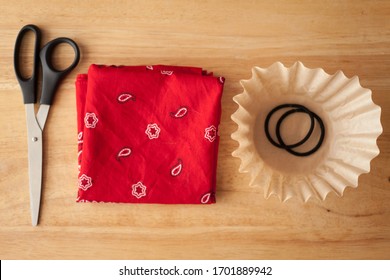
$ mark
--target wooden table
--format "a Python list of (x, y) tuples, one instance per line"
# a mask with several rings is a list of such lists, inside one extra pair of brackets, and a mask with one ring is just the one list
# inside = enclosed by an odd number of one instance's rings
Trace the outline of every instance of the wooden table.
[[(0, 29), (0, 184), (0, 259), (296, 259), (390, 259), (390, 1), (115, 1), (0, 1), (1, 12)], [(74, 84), (76, 73), (86, 72), (90, 63), (135, 65), (162, 64), (199, 66), (227, 78), (224, 92), (218, 172), (217, 203), (209, 206), (187, 205), (85, 204), (75, 202), (77, 190), (77, 144), (75, 90)], [(238, 80), (250, 78), (252, 66), (267, 67), (278, 60), (289, 66), (299, 60), (310, 68), (321, 67), (332, 74), (341, 68), (348, 77), (358, 75), (363, 86), (372, 89), (374, 102), (382, 107), (382, 123), (384, 131), (377, 141), (381, 152), (371, 163), (371, 173), (360, 176), (358, 189), (347, 188), (342, 199), (332, 194), (323, 202), (312, 199), (305, 204), (296, 199), (282, 203), (275, 197), (265, 200), (262, 189), (249, 188), (249, 176), (238, 172), (240, 161), (230, 155), (239, 145), (229, 137), (238, 127), (229, 117), (238, 108), (231, 98), (242, 91)], [(44, 134), (44, 174), (40, 224), (37, 228), (30, 225), (25, 115), (20, 90), (13, 71), (13, 49), (16, 36), (22, 25), (33, 23), (42, 28), (44, 41), (60, 36), (70, 37), (79, 43), (82, 54), (81, 63), (59, 88)], [(71, 59), (66, 50), (59, 52), (58, 57)]]

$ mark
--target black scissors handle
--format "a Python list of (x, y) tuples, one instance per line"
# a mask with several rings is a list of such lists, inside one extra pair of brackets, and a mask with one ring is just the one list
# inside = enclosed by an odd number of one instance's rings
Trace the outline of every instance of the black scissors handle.
[[(20, 31), (16, 40), (14, 54), (14, 66), (17, 79), (22, 89), (24, 102), (26, 104), (36, 102), (36, 90), (38, 74), (39, 59), (42, 66), (42, 74), (43, 78), (42, 85), (42, 92), (40, 102), (42, 104), (51, 105), (55, 92), (61, 79), (72, 70), (76, 67), (80, 59), (80, 51), (76, 43), (72, 40), (68, 38), (63, 38), (63, 37), (55, 39), (49, 42), (39, 51), (41, 36), (40, 29), (34, 25), (25, 25)], [(20, 71), (20, 65), (19, 61), (20, 49), (23, 38), (28, 31), (31, 31), (35, 33), (34, 61), (33, 71), (31, 77), (27, 78), (22, 75)], [(63, 70), (56, 70), (52, 63), (52, 54), (56, 46), (63, 43), (68, 44), (73, 48), (75, 55), (73, 62), (70, 66)]]
[[(42, 66), (43, 75), (42, 88), (42, 93), (40, 103), (43, 104), (51, 105), (54, 95), (57, 88), (61, 79), (72, 70), (76, 67), (80, 59), (80, 52), (77, 44), (73, 40), (68, 38), (61, 37), (53, 40), (49, 42), (44, 46), (40, 52), (40, 58)], [(51, 59), (54, 48), (58, 45), (63, 43), (68, 44), (73, 48), (75, 55), (73, 62), (70, 66), (63, 70), (57, 70), (53, 65)]]
[[(16, 76), (22, 90), (23, 96), (24, 104), (35, 103), (36, 101), (36, 90), (38, 74), (39, 60), (39, 56), (38, 56), (40, 45), (41, 38), (41, 34), (40, 30), (37, 26), (33, 25), (25, 25), (20, 31), (17, 37), (14, 50), (14, 67)], [(31, 76), (26, 78), (22, 74), (20, 70), (20, 46), (21, 48), (23, 38), (27, 32), (32, 31), (35, 35), (35, 40), (33, 58), (33, 68)]]

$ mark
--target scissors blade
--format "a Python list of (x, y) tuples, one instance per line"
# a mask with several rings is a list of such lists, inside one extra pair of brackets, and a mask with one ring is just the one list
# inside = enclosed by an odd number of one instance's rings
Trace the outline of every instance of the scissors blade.
[(30, 205), (32, 224), (35, 227), (38, 223), (39, 213), (41, 196), (42, 178), (42, 131), (37, 122), (34, 109), (34, 104), (25, 104), (26, 112), (27, 125), (28, 135), (28, 152), (29, 174), (30, 200)]
[(47, 118), (50, 107), (50, 105), (42, 104), (39, 107), (36, 119), (37, 119), (39, 125), (42, 131), (43, 131)]

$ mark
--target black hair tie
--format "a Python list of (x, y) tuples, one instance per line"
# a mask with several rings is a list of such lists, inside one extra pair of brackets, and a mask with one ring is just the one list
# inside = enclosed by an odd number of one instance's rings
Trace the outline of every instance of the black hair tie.
[[(316, 114), (304, 106), (299, 104), (283, 104), (276, 107), (269, 112), (266, 118), (264, 127), (266, 136), (271, 143), (275, 146), (279, 148), (284, 149), (288, 152), (296, 156), (308, 156), (312, 154), (318, 150), (321, 146), (323, 142), (325, 135), (325, 127), (321, 118)], [(283, 121), (290, 115), (295, 113), (304, 113), (308, 114), (311, 120), (311, 124), (309, 129), (307, 133), (303, 139), (293, 144), (286, 145), (280, 133), (280, 127)], [(319, 125), (321, 130), (321, 134), (318, 142), (315, 147), (308, 151), (304, 152), (298, 152), (292, 149), (302, 145), (310, 138), (314, 129), (316, 120)], [(279, 119), (276, 125), (275, 132), (278, 142), (275, 141), (271, 136), (269, 132), (269, 122), (273, 114), (277, 111), (284, 108), (293, 108), (285, 112)]]

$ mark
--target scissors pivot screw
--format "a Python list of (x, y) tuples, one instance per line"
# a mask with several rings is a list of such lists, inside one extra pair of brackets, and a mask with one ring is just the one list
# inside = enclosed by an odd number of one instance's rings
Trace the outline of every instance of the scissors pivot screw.
[(33, 142), (37, 142), (38, 140), (38, 138), (37, 137), (33, 137), (32, 140)]

